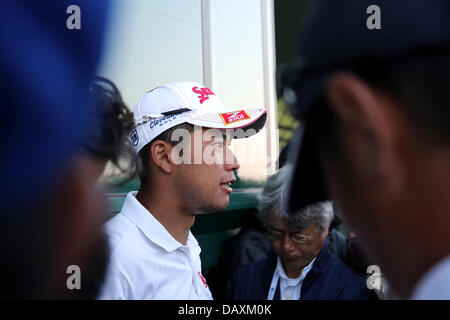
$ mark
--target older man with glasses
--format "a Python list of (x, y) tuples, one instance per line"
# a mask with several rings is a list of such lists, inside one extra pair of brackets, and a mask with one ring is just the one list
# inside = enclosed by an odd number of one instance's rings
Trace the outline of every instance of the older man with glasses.
[(292, 173), (292, 165), (287, 165), (280, 169), (276, 174), (269, 178), (261, 196), (259, 200), (259, 217), (267, 230), (267, 234), (272, 244), (272, 251), (267, 258), (240, 268), (236, 273), (230, 298), (237, 300), (253, 299), (262, 300), (301, 300), (323, 299), (327, 300), (344, 299), (377, 299), (376, 294), (367, 288), (364, 280), (341, 261), (328, 251), (327, 238), (330, 225), (333, 219), (332, 205), (328, 202), (317, 203), (297, 212), (289, 214), (286, 210), (285, 200), (286, 182)]

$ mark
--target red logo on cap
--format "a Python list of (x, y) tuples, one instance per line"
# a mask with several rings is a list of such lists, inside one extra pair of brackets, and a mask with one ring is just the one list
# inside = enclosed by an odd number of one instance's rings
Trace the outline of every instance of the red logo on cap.
[(221, 117), (225, 125), (228, 125), (235, 122), (243, 120), (250, 119), (251, 117), (244, 111), (246, 110), (240, 110), (240, 111), (225, 113), (221, 113), (219, 114)]
[(205, 100), (209, 99), (208, 95), (215, 95), (209, 88), (205, 87), (203, 88), (193, 87), (192, 90), (195, 93), (199, 94), (198, 98), (199, 98), (201, 105)]
[(201, 271), (198, 271), (198, 275), (199, 275), (205, 287), (206, 289), (207, 287), (206, 280), (205, 279), (201, 273), (199, 272)]

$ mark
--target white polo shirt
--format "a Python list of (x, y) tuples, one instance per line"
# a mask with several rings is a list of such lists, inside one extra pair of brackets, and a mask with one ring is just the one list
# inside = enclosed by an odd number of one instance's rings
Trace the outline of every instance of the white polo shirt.
[(105, 283), (99, 299), (155, 299), (164, 300), (213, 299), (209, 289), (201, 273), (200, 248), (194, 236), (189, 232), (186, 247), (173, 238), (160, 222), (136, 199), (137, 191), (128, 193), (121, 212), (106, 223), (106, 232), (109, 238), (111, 252), (109, 265)]

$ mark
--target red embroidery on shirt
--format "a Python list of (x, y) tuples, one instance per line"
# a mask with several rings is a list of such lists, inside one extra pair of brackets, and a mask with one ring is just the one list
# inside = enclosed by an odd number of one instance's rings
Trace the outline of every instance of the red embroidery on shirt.
[(208, 289), (207, 283), (206, 285), (206, 280), (205, 279), (200, 272), (199, 270), (198, 273), (206, 289), (207, 287)]

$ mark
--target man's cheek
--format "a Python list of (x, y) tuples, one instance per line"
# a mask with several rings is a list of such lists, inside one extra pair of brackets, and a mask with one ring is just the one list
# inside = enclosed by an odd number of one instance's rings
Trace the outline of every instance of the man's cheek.
[(203, 151), (203, 162), (204, 164), (211, 165), (224, 164), (224, 160), (225, 156), (224, 150), (219, 146), (216, 144), (212, 144), (205, 146), (205, 147)]

